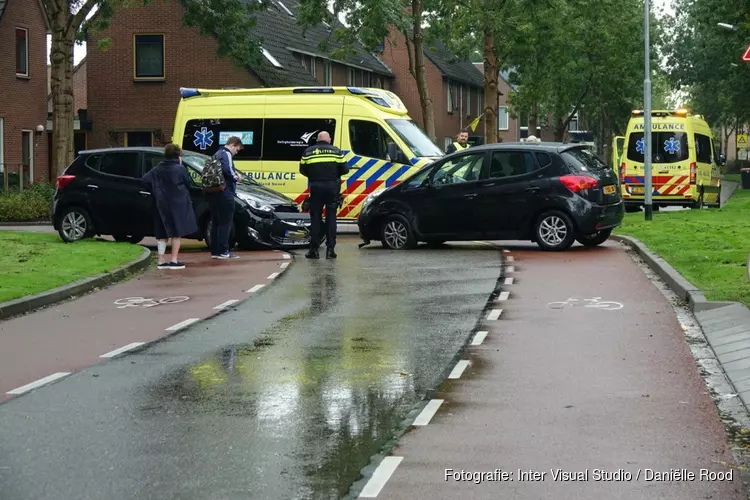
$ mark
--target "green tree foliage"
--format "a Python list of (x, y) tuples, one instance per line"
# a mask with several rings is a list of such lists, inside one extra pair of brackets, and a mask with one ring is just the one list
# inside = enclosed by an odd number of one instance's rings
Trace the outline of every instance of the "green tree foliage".
[[(53, 124), (52, 151), (53, 164), (60, 171), (72, 162), (74, 130), (73, 72), (74, 44), (85, 39), (85, 32), (107, 28), (116, 9), (147, 4), (157, 0), (41, 0), (50, 21), (52, 42), (50, 55), (51, 71), (51, 90), (53, 105)], [(216, 37), (218, 43), (217, 56), (230, 56), (241, 65), (260, 61), (259, 42), (252, 34), (255, 22), (252, 12), (264, 6), (258, 2), (249, 2), (245, 0), (179, 0), (185, 9), (184, 25), (199, 27), (202, 34)]]

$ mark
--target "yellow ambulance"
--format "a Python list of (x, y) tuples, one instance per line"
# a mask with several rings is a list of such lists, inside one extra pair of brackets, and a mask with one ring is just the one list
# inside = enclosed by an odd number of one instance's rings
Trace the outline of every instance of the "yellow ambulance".
[(366, 198), (373, 192), (396, 184), (423, 166), (442, 156), (443, 152), (410, 118), (402, 101), (391, 92), (375, 88), (335, 87), (302, 87), (292, 88), (227, 89), (219, 90), (180, 88), (181, 98), (178, 106), (172, 140), (184, 149), (211, 155), (233, 135), (242, 138), (243, 148), (234, 159), (237, 168), (262, 184), (294, 199), (298, 204), (302, 204), (309, 194), (307, 179), (299, 173), (299, 162), (305, 148), (315, 143), (317, 134), (322, 131), (330, 132), (332, 143), (344, 152), (350, 168), (349, 173), (342, 181), (343, 204), (338, 213), (339, 219), (356, 219)]
[[(701, 208), (705, 205), (719, 206), (721, 187), (720, 160), (714, 147), (711, 129), (702, 116), (690, 114), (686, 109), (652, 111), (651, 128), (652, 154), (652, 201), (654, 210), (666, 206), (678, 206), (694, 208)], [(644, 111), (634, 110), (627, 128), (619, 172), (620, 176), (621, 192), (627, 211), (638, 211), (643, 204), (645, 191), (644, 162)]]

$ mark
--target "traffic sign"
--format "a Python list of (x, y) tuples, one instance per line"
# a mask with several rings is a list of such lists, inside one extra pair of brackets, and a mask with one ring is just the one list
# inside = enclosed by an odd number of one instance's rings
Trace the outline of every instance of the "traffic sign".
[(748, 135), (746, 134), (737, 134), (736, 144), (738, 149), (743, 149), (747, 147), (748, 145)]
[(742, 60), (746, 62), (750, 62), (750, 46), (748, 46), (742, 58)]

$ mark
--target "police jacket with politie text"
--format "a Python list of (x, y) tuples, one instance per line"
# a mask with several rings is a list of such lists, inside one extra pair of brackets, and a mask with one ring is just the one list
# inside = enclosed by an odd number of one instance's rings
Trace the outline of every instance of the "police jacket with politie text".
[(343, 154), (337, 147), (325, 142), (319, 142), (314, 145), (306, 148), (300, 161), (300, 173), (308, 178), (311, 182), (320, 181), (339, 181), (341, 177), (347, 174), (349, 169)]

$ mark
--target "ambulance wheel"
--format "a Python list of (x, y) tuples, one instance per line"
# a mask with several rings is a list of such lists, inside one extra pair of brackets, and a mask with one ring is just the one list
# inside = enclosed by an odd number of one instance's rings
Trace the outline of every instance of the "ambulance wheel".
[(640, 212), (640, 206), (638, 205), (625, 205), (625, 209), (626, 213), (633, 213)]
[(701, 190), (698, 199), (695, 201), (691, 207), (693, 209), (702, 209), (704, 206), (704, 193), (702, 188)]

